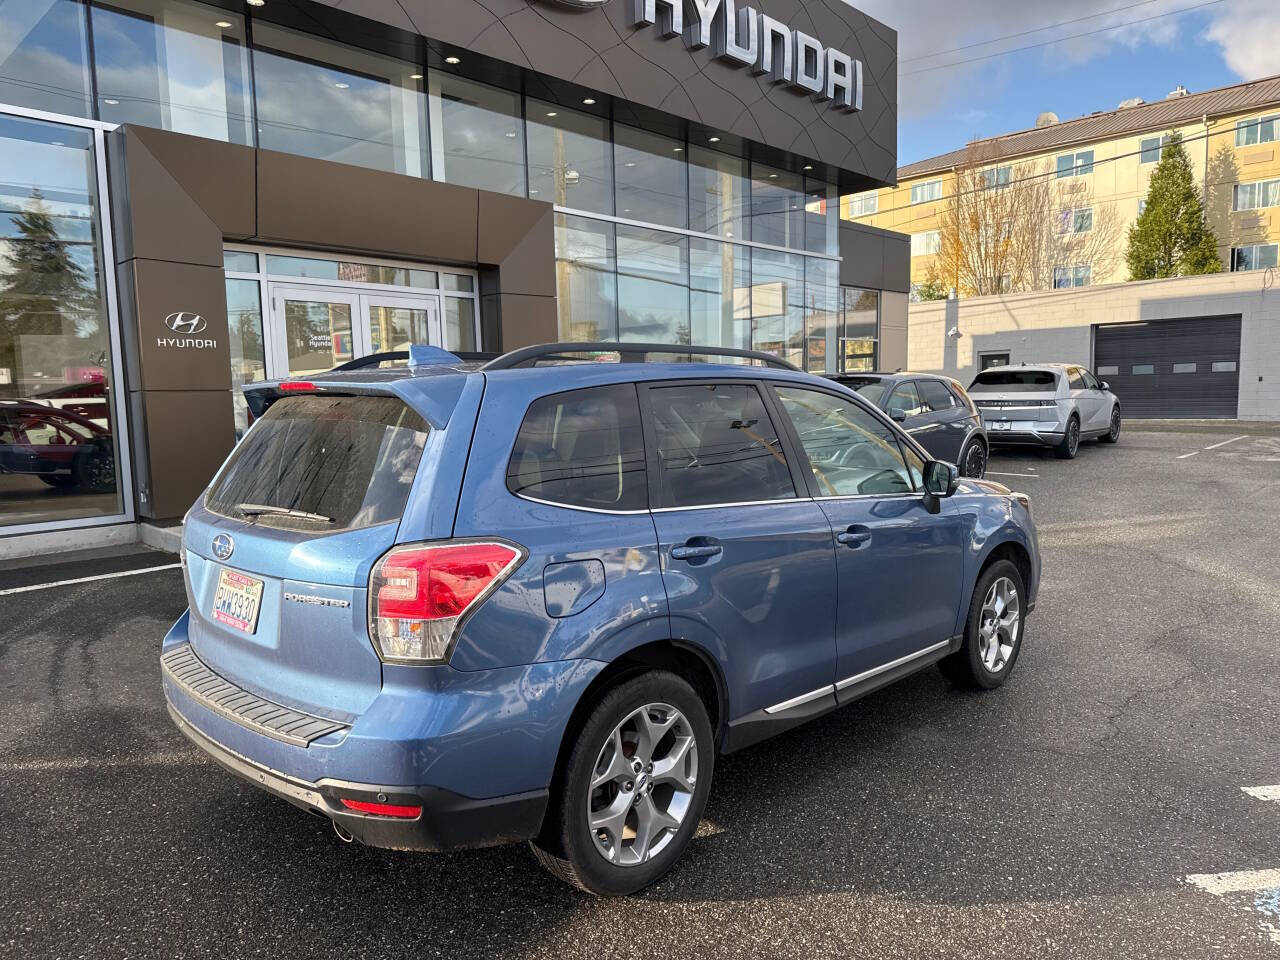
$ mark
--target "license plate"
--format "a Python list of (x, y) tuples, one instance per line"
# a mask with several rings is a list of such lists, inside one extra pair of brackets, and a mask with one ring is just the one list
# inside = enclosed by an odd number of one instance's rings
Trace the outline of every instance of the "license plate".
[(264, 585), (263, 581), (224, 567), (220, 570), (218, 584), (213, 603), (212, 616), (216, 621), (250, 634), (255, 633)]
[(989, 428), (995, 431), (1007, 431), (1011, 429), (1012, 424), (1008, 421), (996, 421), (989, 424)]

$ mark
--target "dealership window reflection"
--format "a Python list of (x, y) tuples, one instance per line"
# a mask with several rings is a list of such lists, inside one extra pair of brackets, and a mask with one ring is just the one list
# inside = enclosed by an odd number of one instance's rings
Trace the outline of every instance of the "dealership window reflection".
[[(254, 280), (227, 278), (225, 282), (228, 311), (228, 336), (230, 352), (233, 407), (236, 435), (239, 439), (249, 427), (248, 410), (242, 390), (244, 385), (266, 379), (265, 353), (263, 339), (263, 321), (258, 281)], [(232, 270), (238, 266), (234, 262), (226, 265)]]
[(690, 344), (689, 300), (688, 237), (662, 231), (619, 225), (617, 231), (619, 340), (631, 342)]
[(90, 131), (61, 125), (0, 116), (0, 525), (9, 525), (123, 514), (117, 471), (119, 460), (111, 408), (114, 396), (99, 228), (99, 211), (94, 143)]
[(520, 196), (526, 195), (525, 145), (519, 93), (436, 71), (430, 75), (430, 99), (433, 160), (436, 178), (453, 184)]
[(617, 340), (617, 293), (615, 229), (612, 223), (557, 213), (555, 220), (556, 281), (559, 316), (559, 337), (562, 342)]
[(612, 215), (614, 186), (612, 148), (606, 119), (529, 97), (526, 102), (529, 169), (529, 197), (559, 206)]
[(87, 42), (88, 29), (85, 8), (76, 0), (10, 0), (0, 4), (0, 81), (0, 102), (48, 112), (83, 117), (91, 116), (91, 88)]
[(421, 68), (411, 62), (372, 53), (255, 20), (253, 63), (259, 145), (263, 148), (418, 177), (429, 176), (426, 117)]
[(616, 211), (618, 216), (625, 219), (686, 229), (689, 221), (688, 178), (684, 158), (684, 147), (681, 141), (624, 125), (614, 125), (615, 150)]
[(243, 17), (186, 0), (111, 0), (110, 4), (95, 3), (90, 7), (99, 117), (111, 123), (134, 123), (239, 144), (252, 144), (248, 51)]

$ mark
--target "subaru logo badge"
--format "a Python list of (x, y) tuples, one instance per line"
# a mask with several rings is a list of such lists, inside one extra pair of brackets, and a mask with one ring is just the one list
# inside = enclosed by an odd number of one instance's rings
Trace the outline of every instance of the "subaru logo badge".
[(167, 316), (164, 321), (167, 328), (174, 332), (189, 335), (199, 334), (207, 328), (207, 321), (200, 314), (189, 312), (176, 312)]
[(220, 534), (212, 540), (212, 549), (216, 558), (220, 560), (226, 560), (232, 555), (234, 548), (234, 542), (231, 536), (224, 534)]

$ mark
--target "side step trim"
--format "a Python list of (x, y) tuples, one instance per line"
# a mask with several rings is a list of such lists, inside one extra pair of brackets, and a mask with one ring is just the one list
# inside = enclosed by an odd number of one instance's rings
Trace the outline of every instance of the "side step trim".
[(935, 644), (913, 653), (857, 674), (836, 683), (834, 689), (839, 691), (860, 683), (912, 661), (929, 655), (951, 645), (953, 640), (949, 639)]

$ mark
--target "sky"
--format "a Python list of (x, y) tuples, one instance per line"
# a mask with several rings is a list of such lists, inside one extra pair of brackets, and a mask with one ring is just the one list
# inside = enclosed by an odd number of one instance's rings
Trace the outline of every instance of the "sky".
[(904, 165), (960, 148), (969, 141), (1033, 127), (1040, 112), (1052, 111), (1065, 121), (1096, 111), (1114, 110), (1126, 98), (1161, 99), (1180, 84), (1195, 92), (1280, 73), (1280, 0), (1071, 0), (1065, 3), (1042, 0), (851, 0), (857, 8), (899, 30), (899, 162)]

